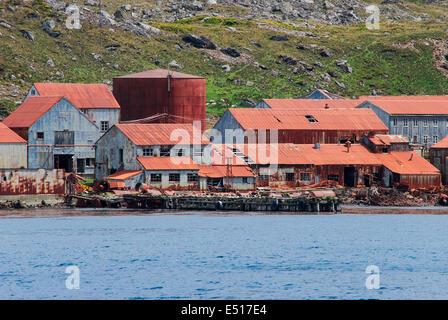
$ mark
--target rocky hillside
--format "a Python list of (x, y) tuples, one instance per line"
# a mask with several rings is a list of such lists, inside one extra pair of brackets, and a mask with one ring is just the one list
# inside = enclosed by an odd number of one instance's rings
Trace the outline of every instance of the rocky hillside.
[[(211, 117), (222, 114), (227, 107), (251, 106), (262, 98), (298, 97), (318, 87), (349, 97), (368, 94), (448, 94), (448, 1), (410, 1), (390, 0), (365, 2), (357, 0), (303, 0), (279, 1), (265, 0), (151, 1), (135, 0), (125, 3), (115, 0), (97, 0), (65, 1), (43, 0), (0, 0), (0, 112), (5, 115), (16, 107), (32, 83), (40, 81), (71, 82), (98, 82), (110, 84), (114, 76), (156, 68), (170, 68), (177, 71), (205, 76), (207, 80), (208, 111)], [(366, 29), (366, 6), (374, 3), (380, 8), (380, 29)], [(75, 4), (79, 10), (79, 29), (73, 28), (73, 10), (67, 9), (68, 4)]]

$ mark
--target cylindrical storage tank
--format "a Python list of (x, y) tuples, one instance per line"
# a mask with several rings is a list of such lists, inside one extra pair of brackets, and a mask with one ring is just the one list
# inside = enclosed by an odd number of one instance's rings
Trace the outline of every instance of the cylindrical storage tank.
[(143, 119), (154, 115), (167, 113), (169, 116), (157, 121), (158, 122), (177, 123), (191, 123), (194, 121), (201, 121), (203, 130), (205, 130), (206, 108), (206, 80), (202, 77), (165, 70), (159, 70), (159, 69), (113, 78), (113, 93), (121, 108), (120, 121), (126, 121)]

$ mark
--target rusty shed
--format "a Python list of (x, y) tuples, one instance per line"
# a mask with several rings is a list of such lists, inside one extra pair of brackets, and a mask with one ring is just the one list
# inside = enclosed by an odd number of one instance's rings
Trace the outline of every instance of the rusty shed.
[(206, 110), (206, 80), (202, 77), (165, 70), (157, 69), (134, 74), (117, 77), (113, 78), (113, 93), (121, 108), (121, 121), (128, 121), (142, 119), (159, 114), (168, 114), (169, 117), (161, 118), (158, 122), (185, 123), (191, 123), (198, 120), (202, 122), (202, 127), (205, 128)]

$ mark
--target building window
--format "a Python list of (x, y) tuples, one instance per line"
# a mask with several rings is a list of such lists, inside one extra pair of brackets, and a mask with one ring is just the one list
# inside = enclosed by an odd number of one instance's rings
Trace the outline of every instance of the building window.
[(433, 121), (433, 127), (438, 127), (438, 121), (439, 120), (435, 119)]
[(426, 119), (424, 120), (423, 121), (423, 125), (424, 127), (428, 127), (428, 120)]
[[(413, 119), (413, 125), (414, 127), (418, 127), (418, 120), (417, 119)], [(448, 119), (447, 120), (448, 122)]]
[(168, 146), (162, 146), (160, 150), (160, 156), (163, 157), (169, 157), (170, 155), (170, 149), (172, 149)]
[(393, 125), (395, 128), (398, 124), (398, 120), (399, 119), (395, 118), (393, 120)]
[(413, 136), (413, 143), (416, 143), (414, 144), (418, 143), (418, 136)]
[(40, 140), (44, 140), (44, 132), (37, 132), (37, 139)]
[(448, 129), (448, 119), (446, 119), (446, 126)]
[(438, 142), (438, 136), (433, 136), (433, 138), (432, 139), (434, 144)]
[(172, 182), (179, 182), (180, 180), (180, 174), (178, 174), (170, 173), (169, 176), (169, 181)]
[(122, 163), (124, 162), (124, 154), (123, 149), (119, 149), (119, 162)]
[(188, 176), (188, 182), (194, 182), (198, 181), (199, 177), (198, 174), (189, 173)]
[(248, 183), (248, 178), (247, 177), (243, 177), (242, 179), (242, 183)]
[(310, 178), (310, 173), (300, 173), (300, 180), (303, 181), (308, 181), (312, 180)]
[(101, 124), (100, 130), (101, 128), (101, 132), (107, 132), (105, 131), (109, 130), (109, 122), (107, 121), (101, 121), (100, 126)]
[(86, 167), (94, 167), (95, 161), (95, 159), (93, 158), (87, 158), (86, 161)]
[(268, 175), (259, 175), (259, 180), (262, 181), (268, 181)]
[(339, 181), (339, 175), (337, 175), (331, 174), (333, 175), (328, 175), (327, 180)]
[(295, 174), (293, 173), (286, 173), (286, 181), (292, 182), (290, 181), (295, 181)]
[(405, 118), (403, 120), (403, 125), (404, 127), (408, 127), (408, 120), (409, 119)]
[(184, 149), (179, 149), (177, 152), (177, 156), (180, 157), (184, 156)]
[(425, 135), (423, 137), (423, 142), (424, 144), (428, 143), (428, 137), (429, 136)]
[(154, 154), (154, 152), (152, 148), (143, 148), (143, 156), (153, 156)]
[(318, 120), (311, 115), (305, 115), (305, 118), (311, 123), (318, 123)]
[(161, 182), (162, 180), (162, 175), (160, 174), (151, 174), (150, 178), (151, 180), (151, 182)]

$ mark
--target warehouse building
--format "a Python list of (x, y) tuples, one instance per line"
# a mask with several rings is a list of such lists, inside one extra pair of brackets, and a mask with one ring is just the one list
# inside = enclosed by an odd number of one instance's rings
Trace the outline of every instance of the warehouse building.
[(215, 131), (220, 133), (219, 137), (210, 137), (214, 143), (222, 142), (226, 144), (243, 143), (267, 143), (271, 141), (281, 143), (311, 144), (318, 143), (342, 143), (348, 141), (359, 142), (361, 137), (370, 133), (387, 134), (388, 129), (375, 114), (372, 110), (364, 109), (339, 109), (317, 110), (288, 110), (231, 108), (224, 114), (214, 127)]
[(2, 122), (28, 142), (28, 168), (57, 169), (63, 169), (67, 172), (74, 172), (93, 176), (94, 170), (95, 148), (94, 143), (99, 137), (99, 127), (66, 98), (61, 96), (43, 97), (36, 96), (29, 98)]
[(100, 132), (103, 133), (119, 121), (120, 107), (113, 95), (108, 86), (104, 84), (85, 84), (63, 83), (34, 83), (28, 93), (26, 99), (33, 96), (63, 96), (84, 113), (100, 128)]
[(0, 169), (27, 168), (27, 142), (21, 137), (16, 133), (5, 125), (4, 123), (0, 122)]
[(375, 113), (388, 128), (390, 134), (401, 135), (408, 139), (413, 145), (422, 146), (430, 146), (435, 144), (448, 135), (448, 100), (441, 96), (433, 96), (429, 98), (425, 96), (417, 96), (413, 97), (408, 97), (398, 101), (397, 98), (388, 100), (377, 98), (366, 101), (360, 104), (357, 108), (367, 108), (373, 110)]

